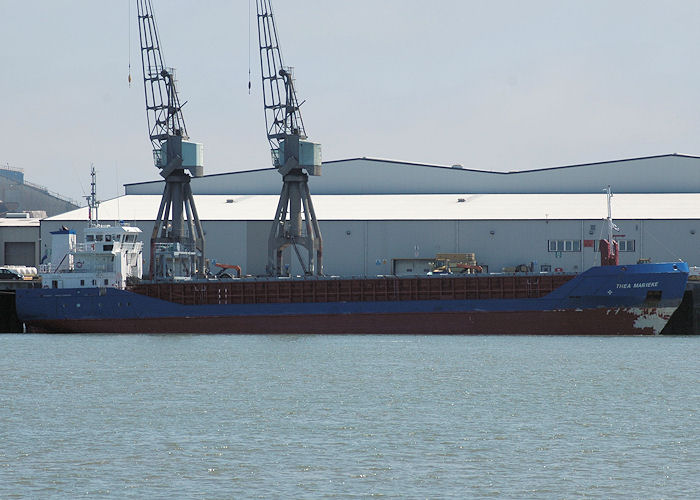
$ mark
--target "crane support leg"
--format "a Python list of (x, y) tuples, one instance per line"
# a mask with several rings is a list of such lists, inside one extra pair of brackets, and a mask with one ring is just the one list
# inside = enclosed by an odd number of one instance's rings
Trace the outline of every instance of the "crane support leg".
[(161, 203), (155, 223), (151, 243), (151, 254), (150, 271), (151, 279), (157, 280), (177, 277), (204, 276), (204, 236), (201, 223), (198, 217), (190, 184), (190, 177), (181, 171), (176, 171), (167, 177)]
[[(284, 182), (268, 241), (268, 260), (267, 273), (274, 276), (281, 276), (287, 273), (283, 269), (282, 259), (284, 249), (291, 245), (295, 247), (295, 253), (305, 274), (312, 275), (322, 275), (322, 241), (319, 225), (314, 212), (308, 185), (308, 176), (298, 172), (293, 172), (283, 178)], [(303, 246), (307, 251), (308, 261), (304, 262), (296, 246)]]

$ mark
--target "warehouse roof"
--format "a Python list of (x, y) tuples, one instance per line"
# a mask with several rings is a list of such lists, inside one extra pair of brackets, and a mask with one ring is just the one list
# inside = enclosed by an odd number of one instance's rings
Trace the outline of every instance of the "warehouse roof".
[[(414, 194), (392, 195), (316, 195), (312, 197), (318, 220), (541, 220), (602, 219), (607, 217), (606, 194)], [(620, 220), (629, 219), (700, 219), (700, 193), (675, 193), (671, 194), (616, 194), (612, 200), (613, 217)], [(279, 197), (275, 195), (195, 195), (195, 202), (200, 220), (272, 220)], [(154, 220), (161, 200), (160, 195), (127, 195), (102, 202), (99, 208), (100, 219), (104, 221), (119, 220)], [(86, 207), (48, 218), (53, 221), (68, 220), (88, 220), (88, 211)]]
[(0, 227), (40, 227), (40, 218), (14, 218), (12, 217), (8, 218), (4, 217), (0, 217)]
[[(344, 195), (373, 194), (412, 194), (507, 193), (599, 193), (604, 186), (611, 185), (616, 193), (649, 193), (700, 192), (700, 157), (680, 154), (661, 155), (520, 171), (488, 171), (458, 166), (451, 167), (371, 158), (358, 158), (324, 162), (321, 177), (313, 177), (310, 181), (310, 188), (313, 194)], [(193, 193), (205, 195), (252, 194), (279, 194), (281, 187), (281, 175), (273, 168), (208, 175), (191, 179)], [(163, 192), (163, 180), (124, 185), (127, 194), (158, 195)]]

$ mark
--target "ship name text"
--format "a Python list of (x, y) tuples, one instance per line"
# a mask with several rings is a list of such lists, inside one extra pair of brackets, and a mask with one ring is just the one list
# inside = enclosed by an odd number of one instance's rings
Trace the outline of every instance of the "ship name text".
[(641, 288), (655, 288), (659, 286), (659, 282), (639, 282), (635, 283), (619, 283), (616, 285), (617, 289)]

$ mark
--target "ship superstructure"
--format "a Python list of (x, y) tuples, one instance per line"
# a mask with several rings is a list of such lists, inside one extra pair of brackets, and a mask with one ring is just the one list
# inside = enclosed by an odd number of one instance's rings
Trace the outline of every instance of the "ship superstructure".
[(84, 240), (78, 243), (76, 232), (65, 227), (51, 233), (51, 262), (41, 265), (40, 273), (43, 288), (78, 289), (101, 287), (124, 289), (129, 282), (142, 278), (143, 254), (143, 244), (139, 239), (141, 229), (124, 224), (113, 226), (99, 224), (96, 173), (95, 168), (91, 165), (91, 193), (86, 198), (88, 206), (88, 225), (84, 232)]
[(52, 263), (41, 265), (40, 272), (43, 288), (84, 288), (107, 287), (124, 289), (132, 279), (142, 278), (143, 243), (137, 239), (141, 233), (140, 228), (123, 225), (115, 226), (97, 225), (84, 229), (84, 241), (76, 242), (76, 232), (66, 229), (52, 232)]

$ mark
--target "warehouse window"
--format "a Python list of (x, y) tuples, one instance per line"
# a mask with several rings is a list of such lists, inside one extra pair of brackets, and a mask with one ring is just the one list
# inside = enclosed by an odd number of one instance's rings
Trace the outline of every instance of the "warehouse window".
[(549, 240), (548, 245), (548, 250), (551, 252), (581, 252), (581, 240)]
[[(635, 240), (627, 239), (619, 239), (621, 240), (616, 239), (619, 245), (619, 252), (635, 252), (636, 248), (635, 247)], [(594, 243), (594, 251), (599, 253), (599, 242), (597, 239)]]
[(634, 252), (635, 250), (635, 240), (618, 240), (619, 246), (619, 251), (622, 252)]

